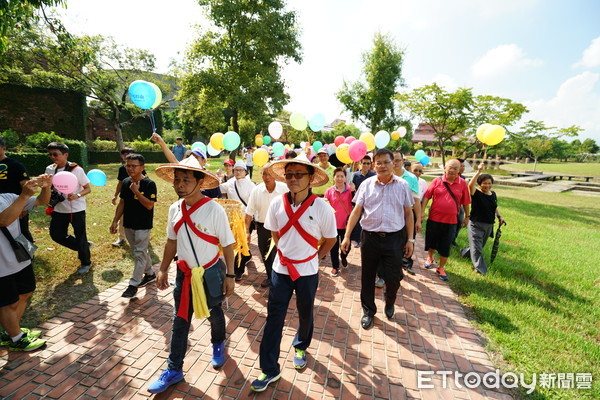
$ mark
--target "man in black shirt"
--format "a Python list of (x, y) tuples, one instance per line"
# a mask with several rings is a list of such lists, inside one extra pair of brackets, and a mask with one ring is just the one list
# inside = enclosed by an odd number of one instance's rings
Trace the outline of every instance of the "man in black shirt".
[[(6, 156), (5, 154), (7, 149), (5, 141), (1, 136), (0, 138), (0, 193), (12, 193), (18, 195), (20, 195), (22, 191), (22, 187), (29, 179), (29, 178), (26, 168), (19, 162)], [(27, 211), (23, 211), (19, 218), (20, 228), (22, 233), (28, 240), (32, 242), (34, 241), (29, 230), (29, 219)]]
[[(117, 199), (121, 193), (121, 189), (123, 180), (129, 176), (126, 170), (125, 165), (127, 155), (135, 153), (133, 149), (129, 147), (125, 147), (120, 151), (120, 155), (122, 160), (122, 165), (119, 167), (117, 179), (118, 179), (118, 183), (112, 200), (112, 204), (115, 205), (117, 204)], [(113, 246), (118, 247), (122, 246), (125, 242), (126, 238), (123, 223), (123, 218), (120, 218), (118, 225), (118, 231), (119, 237), (116, 241), (112, 243)]]
[(125, 167), (129, 176), (123, 180), (120, 194), (120, 198), (110, 230), (112, 234), (117, 233), (117, 225), (122, 215), (126, 236), (133, 253), (135, 262), (133, 273), (128, 287), (121, 296), (128, 298), (134, 297), (139, 287), (143, 287), (157, 277), (152, 269), (152, 263), (148, 248), (153, 219), (153, 210), (156, 199), (157, 190), (155, 182), (142, 174), (145, 165), (144, 156), (137, 154), (129, 154), (126, 158)]

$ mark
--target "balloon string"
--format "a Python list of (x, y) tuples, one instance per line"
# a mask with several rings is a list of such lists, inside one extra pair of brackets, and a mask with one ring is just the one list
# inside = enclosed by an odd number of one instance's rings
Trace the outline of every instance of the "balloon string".
[(156, 130), (154, 118), (153, 112), (151, 109), (150, 121), (151, 119), (152, 131), (154, 133), (156, 133)]

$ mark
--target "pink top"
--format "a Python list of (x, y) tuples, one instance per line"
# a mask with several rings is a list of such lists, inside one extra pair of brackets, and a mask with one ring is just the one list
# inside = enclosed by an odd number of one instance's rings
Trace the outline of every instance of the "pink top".
[(352, 203), (353, 193), (348, 185), (345, 183), (345, 189), (340, 192), (335, 185), (328, 188), (325, 193), (324, 196), (335, 211), (336, 225), (337, 229), (345, 229), (349, 214), (352, 212)]
[(458, 222), (457, 218), (458, 208), (454, 200), (443, 183), (447, 182), (460, 205), (464, 205), (471, 204), (471, 199), (467, 183), (464, 179), (457, 177), (453, 183), (448, 182), (444, 174), (441, 178), (437, 178), (432, 181), (424, 195), (425, 198), (432, 199), (432, 202), (428, 218), (433, 221), (442, 223), (455, 224)]

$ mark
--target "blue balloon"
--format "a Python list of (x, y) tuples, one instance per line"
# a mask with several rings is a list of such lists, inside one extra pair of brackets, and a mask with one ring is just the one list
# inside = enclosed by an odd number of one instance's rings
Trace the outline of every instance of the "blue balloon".
[(102, 171), (98, 169), (93, 169), (88, 172), (87, 176), (90, 181), (91, 184), (95, 186), (105, 186), (107, 181), (107, 179), (106, 174)]
[(430, 159), (429, 157), (425, 155), (418, 161), (424, 166), (425, 166), (429, 165), (430, 161)]
[(281, 142), (277, 142), (272, 145), (273, 155), (277, 157), (280, 157), (284, 155), (285, 150), (284, 146)]
[(325, 124), (325, 116), (322, 114), (318, 113), (318, 114), (313, 115), (309, 121), (309, 126), (312, 131), (317, 132), (321, 131), (324, 128)]
[(133, 103), (137, 106), (142, 109), (151, 109), (155, 102), (157, 97), (156, 92), (152, 85), (145, 81), (141, 80), (136, 80), (130, 84), (128, 92), (131, 99)]
[(415, 157), (417, 160), (418, 161), (422, 160), (420, 159), (426, 156), (426, 153), (422, 150), (417, 150), (415, 153)]

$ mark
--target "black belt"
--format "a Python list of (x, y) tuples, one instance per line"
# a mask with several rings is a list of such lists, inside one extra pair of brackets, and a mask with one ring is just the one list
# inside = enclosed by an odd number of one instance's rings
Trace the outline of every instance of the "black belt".
[(362, 231), (369, 235), (375, 235), (381, 237), (385, 237), (394, 235), (399, 233), (403, 230), (392, 232), (380, 232), (366, 231), (364, 230)]

